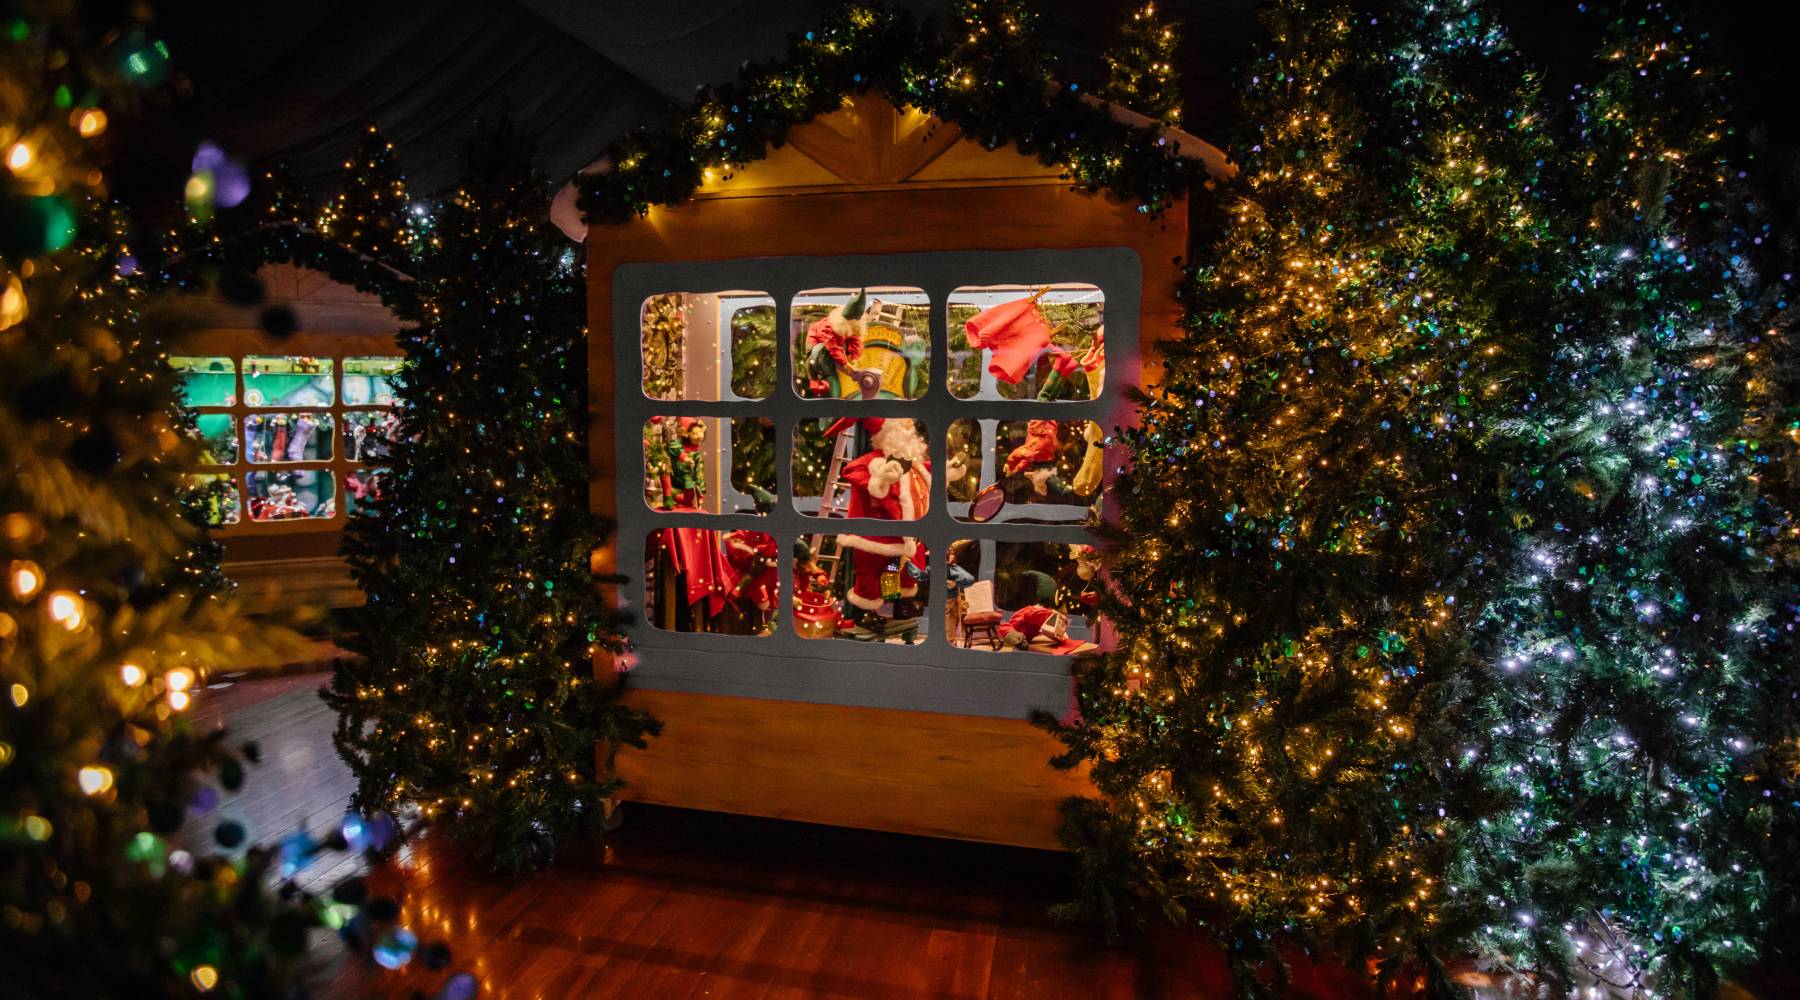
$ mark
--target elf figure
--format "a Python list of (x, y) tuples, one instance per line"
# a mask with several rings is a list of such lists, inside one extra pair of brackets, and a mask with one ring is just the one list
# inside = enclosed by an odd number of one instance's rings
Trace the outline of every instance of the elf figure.
[(723, 537), (726, 560), (738, 575), (733, 597), (743, 604), (747, 604), (750, 612), (747, 616), (757, 623), (759, 632), (766, 631), (771, 625), (779, 589), (777, 544), (772, 536), (762, 532), (741, 529), (726, 533)]
[(361, 460), (362, 450), (369, 428), (367, 424), (352, 417), (350, 427), (351, 439), (351, 461), (356, 462)]
[(1080, 380), (1085, 382), (1089, 390), (1088, 398), (1098, 398), (1103, 387), (1105, 366), (1104, 325), (1096, 330), (1094, 342), (1087, 350), (1076, 355), (1059, 346), (1051, 346), (1052, 371), (1037, 395), (1038, 401), (1054, 401), (1064, 395), (1064, 389)]
[[(871, 450), (844, 466), (840, 477), (850, 491), (847, 517), (884, 520), (916, 520), (927, 512), (931, 486), (931, 474), (926, 443), (913, 420), (905, 418), (864, 418), (863, 425), (872, 432)], [(840, 533), (839, 544), (850, 551), (853, 583), (846, 597), (845, 614), (858, 628), (882, 634), (888, 623), (881, 610), (891, 598), (896, 619), (917, 618), (919, 585), (924, 577), (926, 554), (918, 539), (896, 535), (869, 535)], [(834, 434), (842, 426), (834, 426), (827, 434)]]
[(1041, 637), (1060, 642), (1066, 634), (1067, 618), (1063, 613), (1047, 606), (1034, 604), (1022, 607), (1012, 613), (999, 627), (999, 639), (1003, 647), (1014, 649), (1028, 648), (1032, 640)]
[(848, 302), (833, 308), (826, 317), (811, 324), (806, 333), (808, 382), (807, 394), (813, 398), (832, 397), (840, 376), (847, 378), (861, 387), (865, 396), (872, 394), (879, 374), (862, 370), (859, 364), (866, 328), (863, 318), (868, 302), (865, 291), (859, 290)]
[(669, 468), (665, 478), (664, 509), (679, 507), (699, 510), (706, 491), (704, 462), (701, 449), (707, 433), (705, 423), (698, 418), (682, 417), (679, 421), (679, 437), (668, 445)]
[(804, 539), (796, 539), (793, 550), (794, 561), (793, 576), (793, 585), (796, 596), (808, 593), (822, 594), (828, 592), (830, 585), (830, 575), (816, 562), (816, 555)]
[(1008, 454), (1004, 467), (1006, 476), (1021, 475), (1031, 484), (1032, 492), (1038, 497), (1063, 497), (1071, 494), (1071, 488), (1057, 473), (1059, 424), (1053, 420), (1030, 420), (1027, 424), (1026, 440)]

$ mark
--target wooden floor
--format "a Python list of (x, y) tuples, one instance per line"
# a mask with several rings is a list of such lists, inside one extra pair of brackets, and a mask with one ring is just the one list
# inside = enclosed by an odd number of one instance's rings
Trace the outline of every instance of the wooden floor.
[[(483, 998), (985, 998), (1222, 998), (1232, 996), (1223, 957), (1207, 944), (1162, 933), (1124, 948), (1104, 948), (1087, 930), (1054, 925), (1045, 914), (1070, 883), (1066, 857), (1055, 854), (634, 806), (604, 859), (591, 850), (532, 876), (508, 881), (488, 875), (429, 834), (369, 876), (373, 891), (400, 899), (403, 922), (424, 941), (445, 940), (453, 952), (448, 969), (388, 971), (319, 934), (314, 996), (325, 998), (433, 996), (451, 973), (466, 970), (479, 977)], [(203, 725), (228, 721), (235, 738), (259, 741), (265, 763), (252, 770), (241, 800), (229, 797), (217, 813), (244, 821), (254, 839), (272, 840), (302, 822), (316, 834), (340, 820), (352, 780), (329, 746), (333, 719), (315, 695), (321, 675), (244, 682), (202, 692), (194, 711)], [(1293, 997), (1366, 996), (1358, 979), (1342, 969), (1301, 965)], [(300, 873), (300, 882), (319, 891), (357, 866), (332, 855)]]

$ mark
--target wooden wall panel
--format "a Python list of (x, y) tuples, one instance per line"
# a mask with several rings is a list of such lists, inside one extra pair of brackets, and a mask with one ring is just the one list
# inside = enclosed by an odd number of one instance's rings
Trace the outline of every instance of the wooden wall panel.
[(665, 732), (645, 749), (620, 752), (617, 771), (627, 782), (622, 795), (626, 800), (827, 824), (1056, 850), (1057, 803), (1068, 796), (1094, 794), (1084, 772), (1061, 772), (1046, 765), (1061, 744), (1024, 721), (657, 691), (629, 691), (628, 701), (666, 720)]

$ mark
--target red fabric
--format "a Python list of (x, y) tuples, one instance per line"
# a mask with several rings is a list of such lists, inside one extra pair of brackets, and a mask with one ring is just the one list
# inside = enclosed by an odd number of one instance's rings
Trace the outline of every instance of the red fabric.
[(695, 528), (671, 528), (661, 530), (659, 542), (668, 552), (674, 569), (681, 574), (685, 585), (685, 600), (691, 605), (705, 605), (704, 609), (708, 614), (717, 615), (725, 609), (727, 596), (735, 584), (737, 575), (721, 553), (717, 531)]
[(1055, 461), (1058, 445), (1057, 437), (1058, 431), (1057, 422), (1052, 420), (1029, 420), (1027, 426), (1027, 435), (1025, 441), (1009, 453), (1005, 465), (1006, 474), (1012, 474), (1022, 471), (1030, 466)]
[(965, 625), (972, 624), (998, 623), (1002, 617), (998, 611), (965, 614), (962, 620)]
[(1043, 317), (1034, 298), (1023, 298), (989, 308), (967, 321), (965, 328), (970, 345), (990, 352), (987, 369), (1001, 381), (1011, 384), (1019, 383), (1035, 358), (1049, 343), (1053, 330)]
[(838, 367), (848, 369), (859, 359), (862, 348), (861, 340), (854, 336), (845, 336), (832, 327), (828, 318), (817, 320), (808, 327), (807, 336), (808, 353), (814, 346), (822, 344), (826, 346), (828, 353)]
[(766, 533), (748, 530), (737, 530), (725, 534), (725, 556), (737, 578), (735, 582), (736, 592), (748, 599), (759, 610), (773, 610), (779, 592), (778, 551), (774, 538)]
[(1047, 620), (1055, 613), (1054, 609), (1040, 605), (1026, 605), (1013, 612), (1006, 622), (1001, 625), (999, 631), (1002, 636), (1017, 632), (1022, 635), (1027, 643), (1038, 635)]
[(1066, 380), (1073, 380), (1078, 373), (1085, 370), (1081, 362), (1072, 354), (1060, 346), (1052, 345), (1050, 349), (1052, 366), (1061, 377)]

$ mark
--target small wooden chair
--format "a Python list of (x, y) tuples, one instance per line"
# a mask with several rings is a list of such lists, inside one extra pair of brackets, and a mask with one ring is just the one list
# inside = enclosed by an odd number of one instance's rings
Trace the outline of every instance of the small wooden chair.
[(974, 648), (978, 635), (994, 650), (999, 650), (998, 629), (1002, 616), (993, 603), (993, 581), (982, 580), (970, 585), (964, 591), (965, 608), (961, 622), (965, 648)]

